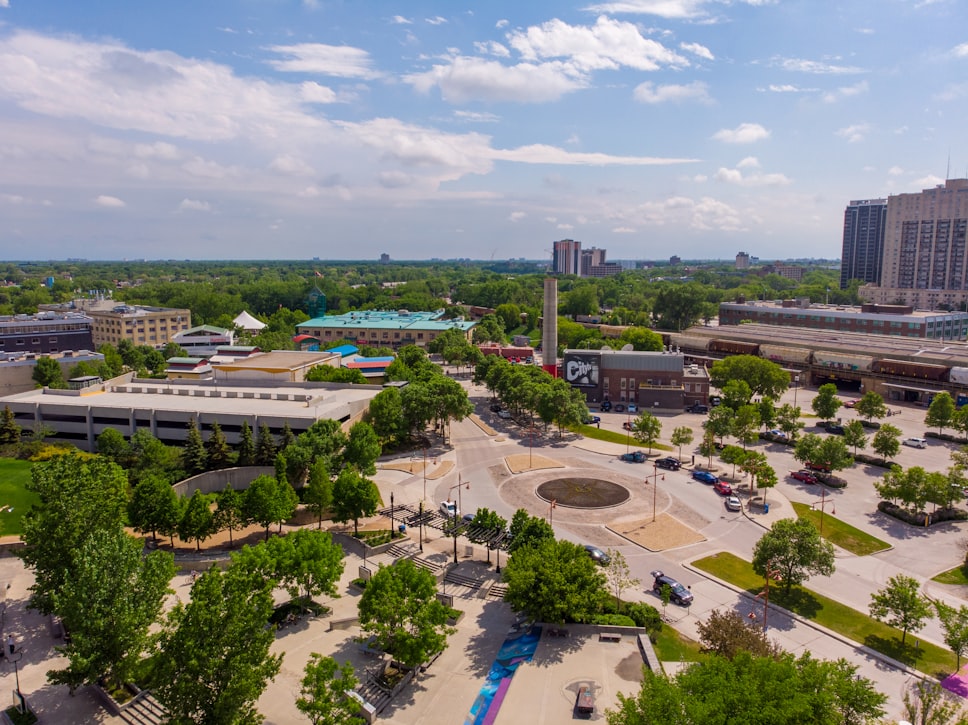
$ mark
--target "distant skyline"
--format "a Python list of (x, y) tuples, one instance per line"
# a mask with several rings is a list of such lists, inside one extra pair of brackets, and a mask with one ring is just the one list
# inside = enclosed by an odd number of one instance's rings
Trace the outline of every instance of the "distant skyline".
[(207, 0), (203, 3), (36, 0), (0, 0), (0, 255), (7, 259), (376, 259), (385, 251), (393, 260), (549, 258), (553, 240), (568, 238), (608, 250), (608, 259), (730, 259), (741, 250), (761, 259), (840, 256), (845, 206), (851, 201), (915, 191), (968, 175), (968, 4), (961, 0), (893, 0), (836, 4), (820, 0), (623, 0), (595, 2), (356, 2), (317, 0)]

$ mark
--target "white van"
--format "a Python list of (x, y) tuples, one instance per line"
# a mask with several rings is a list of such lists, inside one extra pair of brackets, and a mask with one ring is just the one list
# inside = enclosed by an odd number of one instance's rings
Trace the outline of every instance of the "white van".
[(908, 446), (922, 449), (926, 448), (927, 444), (926, 439), (918, 437), (911, 437), (904, 440), (903, 443)]

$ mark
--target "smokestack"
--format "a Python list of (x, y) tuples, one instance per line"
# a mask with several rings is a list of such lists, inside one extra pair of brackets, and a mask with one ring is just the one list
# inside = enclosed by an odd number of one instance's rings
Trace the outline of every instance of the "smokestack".
[(557, 283), (556, 278), (546, 278), (544, 282), (544, 296), (542, 342), (542, 353), (543, 369), (552, 375), (557, 377), (557, 339), (558, 335), (557, 324), (557, 308), (558, 304)]

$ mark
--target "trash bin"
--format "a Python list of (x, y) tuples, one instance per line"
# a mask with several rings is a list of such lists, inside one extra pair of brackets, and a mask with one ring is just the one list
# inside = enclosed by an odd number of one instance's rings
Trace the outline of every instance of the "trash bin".
[(769, 505), (768, 503), (764, 503), (763, 506), (764, 513), (769, 513)]
[(401, 534), (406, 532), (406, 524), (401, 524), (398, 526), (398, 530)]

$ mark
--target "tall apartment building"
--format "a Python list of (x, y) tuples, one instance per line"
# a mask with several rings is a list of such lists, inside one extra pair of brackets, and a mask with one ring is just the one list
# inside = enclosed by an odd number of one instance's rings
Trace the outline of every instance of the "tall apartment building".
[(850, 280), (859, 279), (867, 283), (877, 285), (881, 284), (883, 252), (888, 204), (887, 199), (852, 200), (845, 209), (840, 285), (840, 289), (846, 289)]
[(594, 247), (581, 250), (581, 267), (580, 276), (585, 277), (590, 276), (592, 267), (597, 267), (605, 264), (606, 250)]
[(750, 255), (743, 251), (736, 253), (735, 264), (735, 268), (738, 270), (744, 270), (750, 268)]
[(580, 275), (582, 258), (581, 242), (568, 239), (553, 242), (553, 262), (552, 266), (555, 274), (561, 274)]
[(968, 304), (968, 179), (954, 179), (919, 193), (892, 195), (888, 199), (880, 286), (866, 285), (859, 292), (865, 300), (880, 303), (902, 302), (920, 308), (933, 309), (941, 307), (953, 308)]
[(93, 320), (92, 331), (94, 345), (98, 346), (104, 343), (109, 343), (116, 346), (121, 340), (128, 340), (136, 346), (144, 345), (160, 348), (167, 344), (177, 333), (187, 331), (192, 327), (190, 310), (136, 305), (128, 305), (111, 300), (86, 300), (75, 300), (74, 305)]

